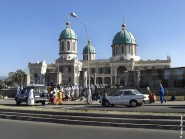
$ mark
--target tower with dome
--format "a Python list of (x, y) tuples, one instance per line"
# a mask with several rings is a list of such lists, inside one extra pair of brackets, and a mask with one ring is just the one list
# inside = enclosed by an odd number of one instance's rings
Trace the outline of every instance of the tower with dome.
[[(121, 30), (113, 36), (112, 44), (110, 44), (110, 49), (112, 49), (112, 56), (108, 58), (104, 59), (96, 59), (96, 46), (91, 45), (94, 43), (90, 42), (84, 47), (83, 52), (79, 52), (83, 54), (83, 59), (79, 60), (77, 56), (78, 52), (77, 52), (78, 42), (77, 35), (74, 30), (70, 28), (70, 24), (68, 21), (66, 24), (66, 28), (60, 33), (58, 41), (59, 41), (59, 57), (54, 64), (43, 64), (38, 62), (36, 63), (29, 63), (28, 65), (30, 73), (30, 77), (32, 77), (32, 83), (40, 83), (38, 79), (45, 77), (45, 82), (41, 83), (46, 84), (52, 82), (55, 84), (61, 84), (65, 85), (74, 84), (82, 84), (82, 82), (86, 82), (84, 85), (88, 84), (87, 70), (88, 68), (88, 54), (89, 52), (90, 68), (90, 83), (95, 85), (99, 84), (103, 84), (112, 85), (119, 84), (125, 86), (129, 84), (132, 84), (129, 78), (131, 76), (130, 72), (135, 73), (142, 70), (151, 69), (155, 69), (170, 68), (171, 60), (168, 55), (166, 60), (142, 60), (137, 54), (137, 48), (143, 46), (139, 46), (133, 34), (126, 29), (126, 24), (122, 24)], [(34, 75), (37, 75), (37, 80), (36, 80)], [(56, 76), (52, 78), (55, 74)]]

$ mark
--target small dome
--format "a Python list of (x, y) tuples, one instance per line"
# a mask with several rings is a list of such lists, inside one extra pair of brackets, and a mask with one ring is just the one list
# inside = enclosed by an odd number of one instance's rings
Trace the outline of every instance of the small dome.
[(137, 45), (136, 41), (134, 37), (130, 32), (126, 30), (126, 24), (123, 24), (122, 26), (122, 30), (115, 35), (112, 42), (112, 45), (116, 45), (127, 44), (133, 44)]
[(77, 36), (73, 30), (71, 29), (70, 28), (70, 24), (68, 21), (66, 24), (66, 29), (62, 31), (60, 35), (59, 40), (64, 39), (76, 39), (77, 41)]
[[(96, 50), (95, 49), (90, 43), (90, 41), (88, 41), (88, 45), (85, 46), (83, 50), (83, 54), (88, 54), (88, 50), (89, 50), (89, 54), (96, 54)], [(88, 47), (89, 44), (89, 49)]]

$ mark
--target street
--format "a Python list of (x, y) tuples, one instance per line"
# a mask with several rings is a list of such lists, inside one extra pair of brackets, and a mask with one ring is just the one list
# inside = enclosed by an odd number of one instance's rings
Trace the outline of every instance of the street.
[[(63, 104), (61, 105), (55, 105), (51, 104), (47, 105), (35, 104), (35, 107), (48, 109), (49, 108), (58, 109), (62, 109), (81, 110), (100, 110), (105, 111), (103, 110), (110, 111), (116, 111), (135, 112), (148, 112), (171, 113), (184, 113), (185, 111), (185, 101), (167, 101), (167, 103), (164, 103), (162, 104), (158, 101), (154, 103), (148, 104), (143, 104), (142, 106), (138, 107), (128, 107), (120, 105), (117, 105), (113, 107), (102, 107), (100, 103), (98, 102), (93, 102), (93, 104), (89, 105), (85, 105), (85, 103), (84, 102), (74, 101), (63, 101)], [(6, 99), (4, 100), (0, 100), (0, 105), (15, 107), (29, 107), (24, 104), (24, 103), (19, 106), (17, 106), (14, 99)]]
[(0, 134), (3, 139), (14, 139), (12, 138), (19, 139), (55, 139), (53, 138), (60, 139), (112, 139), (157, 139), (176, 139), (180, 138), (180, 131), (154, 130), (144, 129), (126, 128), (104, 127), (88, 126), (66, 125), (60, 124), (46, 123), (38, 122), (20, 121), (12, 120), (0, 119)]

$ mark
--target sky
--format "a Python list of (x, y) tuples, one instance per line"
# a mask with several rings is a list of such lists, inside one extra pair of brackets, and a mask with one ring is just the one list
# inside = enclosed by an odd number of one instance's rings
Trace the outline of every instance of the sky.
[(29, 62), (33, 63), (44, 60), (48, 63), (55, 63), (55, 61), (59, 56), (59, 44), (58, 40), (61, 32), (66, 28), (66, 23), (69, 19), (71, 29), (73, 29), (77, 35), (78, 39), (78, 55), (79, 59), (82, 59), (82, 52), (87, 42), (85, 29), (82, 23), (78, 20), (69, 16), (71, 12), (75, 12), (82, 21), (86, 24), (92, 45), (95, 46), (97, 59), (109, 59), (112, 55), (111, 43), (114, 37), (122, 28), (123, 21), (126, 25), (126, 29), (134, 35), (138, 45), (137, 55), (143, 60), (167, 59), (167, 55), (171, 56), (172, 62), (171, 67), (184, 67), (185, 51), (185, 0), (0, 0), (0, 76), (7, 76), (9, 72), (14, 72), (19, 69), (21, 69), (28, 72), (28, 64)]

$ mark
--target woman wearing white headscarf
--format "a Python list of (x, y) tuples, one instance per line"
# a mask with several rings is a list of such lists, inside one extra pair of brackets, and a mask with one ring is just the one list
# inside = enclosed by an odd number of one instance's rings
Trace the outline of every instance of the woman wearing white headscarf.
[(29, 92), (28, 103), (28, 105), (34, 105), (34, 99), (33, 88), (32, 86)]
[(18, 85), (16, 95), (17, 97), (20, 92), (20, 87)]

